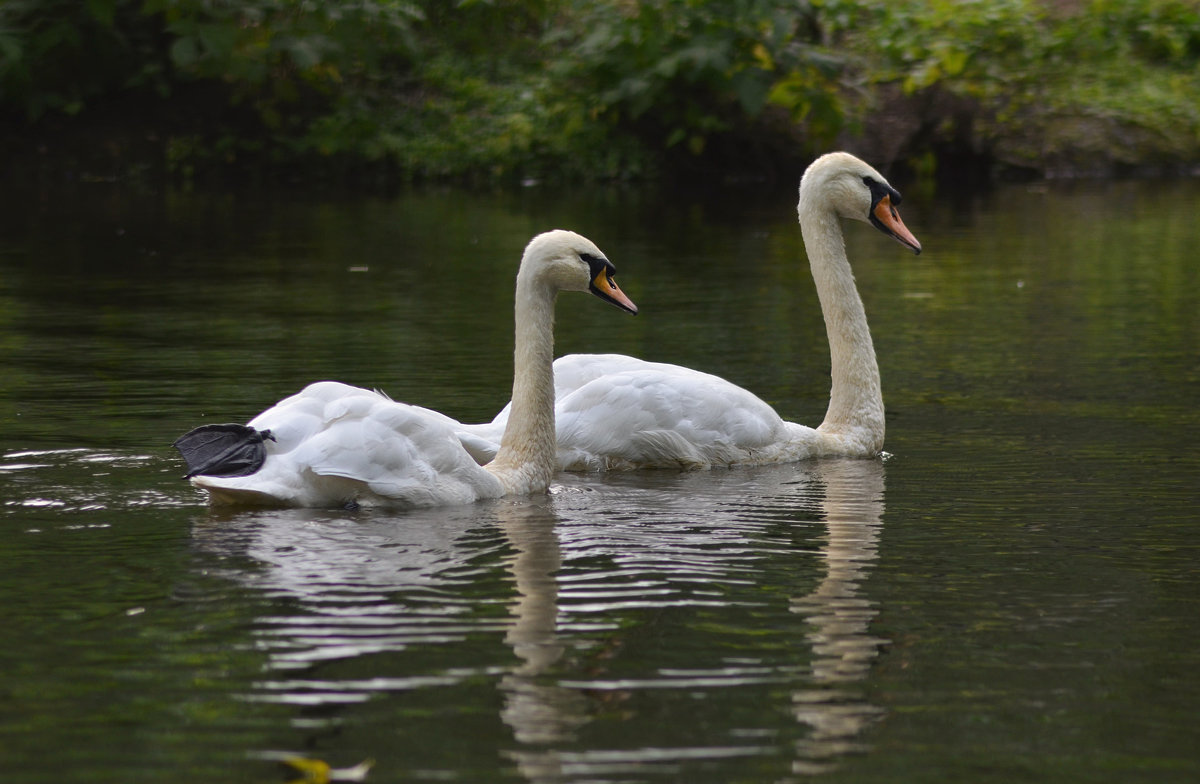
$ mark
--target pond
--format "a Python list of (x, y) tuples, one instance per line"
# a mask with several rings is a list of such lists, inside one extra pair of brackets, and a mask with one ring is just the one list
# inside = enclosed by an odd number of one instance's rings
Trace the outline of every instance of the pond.
[(0, 765), (16, 782), (272, 782), (299, 778), (278, 761), (292, 754), (347, 769), (371, 759), (368, 782), (665, 782), (1192, 781), (1200, 779), (1200, 513), (1200, 266), (1199, 182), (1013, 184), (970, 193), (906, 192), (903, 218), (926, 248), (918, 258), (864, 224), (847, 225), (847, 245), (875, 338), (889, 420), (885, 459), (812, 461), (761, 468), (561, 475), (547, 495), (420, 511), (213, 510), (184, 480), (173, 438), (200, 423), (241, 422), (313, 380), (336, 378), (475, 422), (489, 419), (508, 401), (512, 370), (512, 280), (521, 249), (534, 233), (561, 226), (589, 235), (616, 265), (621, 286), (642, 309), (635, 319), (592, 301), (559, 306), (556, 352), (619, 352), (718, 373), (756, 392), (791, 420), (817, 425), (829, 396), (829, 350), (795, 215), (795, 187), (665, 191), (601, 188), (476, 191), (430, 188), (390, 195), (269, 191), (153, 193), (106, 183), (11, 191), (0, 197), (0, 579), (8, 643), (0, 651)]

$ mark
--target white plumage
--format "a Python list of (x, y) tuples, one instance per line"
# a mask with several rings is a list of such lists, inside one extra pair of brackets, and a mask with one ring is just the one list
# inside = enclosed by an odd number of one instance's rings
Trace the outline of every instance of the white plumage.
[[(253, 440), (265, 448), (265, 460), (254, 473), (244, 476), (220, 476), (222, 465), (209, 462), (190, 481), (208, 492), (213, 503), (299, 506), (308, 507), (352, 504), (415, 507), (466, 503), (480, 499), (545, 491), (556, 468), (552, 370), (554, 301), (558, 291), (590, 291), (633, 314), (637, 309), (614, 284), (612, 266), (591, 241), (571, 232), (555, 231), (536, 236), (526, 248), (517, 278), (515, 314), (516, 328), (512, 411), (497, 442), (484, 444), (496, 457), (483, 467), (459, 436), (457, 421), (426, 408), (395, 402), (382, 394), (332, 381), (314, 383), (254, 418), (249, 424)], [(186, 435), (180, 449), (188, 457)]]
[[(799, 191), (798, 216), (828, 332), (832, 382), (830, 401), (824, 422), (816, 429), (783, 420), (773, 408), (752, 393), (722, 378), (683, 367), (615, 355), (569, 355), (554, 362), (559, 466), (565, 470), (582, 471), (768, 464), (823, 456), (872, 457), (881, 453), (884, 436), (884, 413), (879, 373), (865, 313), (845, 251), (840, 217), (869, 222), (918, 253), (921, 245), (904, 225), (895, 209), (901, 197), (875, 169), (847, 153), (831, 153), (816, 160), (803, 175)], [(460, 426), (459, 436), (472, 442), (477, 453), (486, 454), (506, 423), (510, 409), (506, 407), (491, 423)]]

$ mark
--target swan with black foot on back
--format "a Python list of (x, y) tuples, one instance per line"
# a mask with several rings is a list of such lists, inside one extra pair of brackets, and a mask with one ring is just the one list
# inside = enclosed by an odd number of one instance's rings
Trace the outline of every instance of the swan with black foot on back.
[(331, 381), (317, 382), (258, 415), (245, 426), (203, 426), (175, 441), (189, 466), (188, 478), (216, 504), (322, 507), (356, 505), (419, 507), (466, 503), (478, 500), (545, 491), (557, 468), (554, 401), (553, 356), (554, 305), (559, 291), (588, 291), (633, 315), (638, 309), (614, 283), (614, 266), (590, 240), (570, 231), (556, 230), (536, 236), (525, 249), (516, 282), (513, 402), (494, 459), (481, 467), (460, 436), (457, 421), (429, 409), (396, 402), (377, 392)]

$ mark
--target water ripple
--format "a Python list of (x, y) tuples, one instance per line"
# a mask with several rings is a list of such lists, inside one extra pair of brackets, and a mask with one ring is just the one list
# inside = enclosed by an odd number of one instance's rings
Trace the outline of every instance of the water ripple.
[(81, 448), (56, 449), (12, 451), (0, 454), (0, 475), (6, 476), (6, 486), (0, 498), (0, 509), (11, 515), (18, 515), (30, 510), (53, 510), (57, 512), (90, 512), (150, 507), (160, 509), (196, 504), (194, 492), (175, 477), (172, 490), (163, 490), (157, 478), (148, 482), (148, 471), (155, 470), (160, 474), (169, 470), (163, 457), (139, 453)]
[[(567, 743), (598, 716), (593, 703), (644, 701), (652, 695), (688, 700), (695, 694), (792, 691), (797, 753), (824, 757), (855, 746), (859, 734), (880, 712), (847, 687), (862, 679), (883, 641), (866, 633), (877, 608), (858, 591), (873, 560), (882, 505), (882, 464), (869, 462), (837, 462), (733, 472), (563, 477), (550, 495), (402, 514), (295, 510), (210, 514), (195, 521), (191, 540), (212, 562), (209, 571), (260, 597), (263, 606), (252, 626), (251, 643), (264, 657), (265, 672), (243, 696), (247, 701), (304, 707), (370, 704), (385, 693), (433, 693), (490, 678), (505, 702), (501, 717), (521, 744)], [(727, 745), (709, 737), (703, 745), (584, 752), (522, 748), (510, 752), (521, 768), (549, 765), (585, 776), (604, 776), (618, 770), (681, 765), (687, 760), (766, 754), (759, 743)], [(676, 618), (671, 635), (700, 635), (709, 642), (700, 650), (670, 644), (645, 667), (633, 653), (662, 617)], [(737, 725), (741, 739), (761, 738), (766, 726)], [(763, 638), (760, 624), (779, 629), (777, 638)]]

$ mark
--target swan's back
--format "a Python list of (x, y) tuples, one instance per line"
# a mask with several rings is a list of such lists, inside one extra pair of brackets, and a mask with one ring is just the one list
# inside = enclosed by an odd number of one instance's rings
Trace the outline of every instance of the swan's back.
[[(566, 471), (629, 470), (644, 468), (699, 468), (766, 463), (806, 457), (816, 439), (815, 431), (783, 421), (771, 406), (749, 391), (719, 377), (685, 367), (612, 354), (572, 354), (554, 361), (559, 468)], [(459, 435), (466, 440), (488, 441), (502, 433), (509, 412), (507, 407), (489, 424), (460, 426)], [(779, 450), (785, 448), (801, 451), (797, 457), (782, 457)]]

